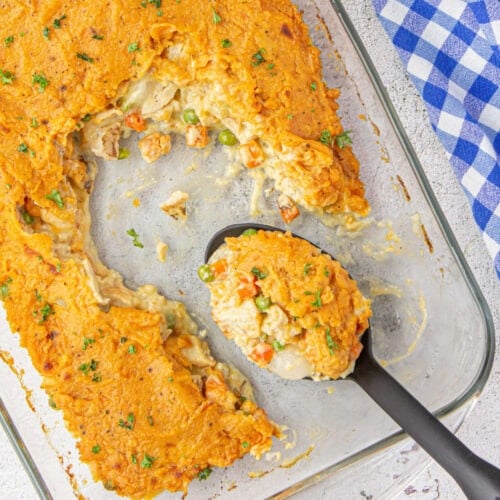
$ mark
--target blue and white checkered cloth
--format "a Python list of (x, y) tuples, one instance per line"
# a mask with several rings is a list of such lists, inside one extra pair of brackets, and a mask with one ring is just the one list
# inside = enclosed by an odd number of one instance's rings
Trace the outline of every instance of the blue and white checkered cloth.
[(433, 128), (447, 151), (452, 165), (470, 201), (474, 218), (480, 229), (489, 252), (493, 259), (497, 274), (500, 279), (500, 60), (500, 0), (372, 0), (375, 8), (384, 27), (395, 45), (406, 68), (427, 106)]

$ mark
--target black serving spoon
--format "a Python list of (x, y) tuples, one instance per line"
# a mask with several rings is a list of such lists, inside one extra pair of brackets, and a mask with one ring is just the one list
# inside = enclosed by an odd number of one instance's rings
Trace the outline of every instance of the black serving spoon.
[[(371, 330), (369, 326), (362, 336), (363, 349), (356, 363), (355, 369), (347, 378), (355, 382), (409, 435), (445, 469), (450, 473), (469, 499), (486, 500), (500, 500), (500, 470), (477, 456), (470, 450), (451, 432), (392, 377), (376, 360), (373, 353)], [(224, 242), (226, 237), (239, 237), (246, 229), (251, 229), (286, 232), (282, 229), (254, 223), (242, 223), (226, 227), (215, 234), (210, 241), (205, 252), (205, 264), (212, 255)]]

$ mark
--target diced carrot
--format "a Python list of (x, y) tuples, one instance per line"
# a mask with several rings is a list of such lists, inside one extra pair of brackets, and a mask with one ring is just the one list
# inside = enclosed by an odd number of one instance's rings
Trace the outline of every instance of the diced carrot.
[(250, 355), (250, 356), (257, 364), (262, 365), (267, 365), (272, 360), (274, 353), (273, 347), (269, 343), (261, 342), (255, 346)]
[(237, 288), (237, 292), (239, 297), (241, 301), (251, 298), (255, 297), (258, 293), (258, 289), (256, 283), (256, 279), (254, 276), (250, 276), (244, 275), (241, 279), (238, 287)]
[(125, 115), (124, 123), (127, 127), (137, 131), (138, 132), (143, 132), (146, 128), (146, 123), (143, 117), (137, 112), (132, 112)]
[(295, 219), (299, 214), (300, 216), (300, 211), (291, 198), (286, 195), (282, 193), (278, 198), (278, 206), (282, 218), (285, 223), (288, 223)]
[(251, 141), (245, 144), (241, 145), (239, 149), (241, 158), (244, 164), (249, 168), (254, 168), (262, 164), (265, 158), (263, 150), (259, 143), (255, 140), (251, 140)]
[(187, 125), (186, 130), (186, 145), (192, 147), (199, 148), (203, 148), (208, 145), (209, 140), (208, 131), (207, 127), (200, 125)]
[(227, 272), (227, 261), (224, 259), (220, 259), (211, 264), (211, 269), (214, 276), (215, 277), (219, 277), (223, 275)]

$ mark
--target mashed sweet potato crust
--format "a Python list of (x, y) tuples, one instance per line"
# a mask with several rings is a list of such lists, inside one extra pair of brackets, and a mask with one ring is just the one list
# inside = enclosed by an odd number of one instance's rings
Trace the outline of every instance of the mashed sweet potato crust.
[(88, 199), (92, 189), (93, 171), (80, 155), (74, 134), (95, 114), (114, 106), (126, 83), (151, 73), (156, 80), (173, 82), (180, 90), (194, 84), (204, 88), (213, 108), (243, 128), (248, 123), (274, 151), (289, 151), (293, 160), (282, 165), (274, 178), (285, 187), (295, 179), (305, 204), (329, 211), (367, 214), (368, 207), (358, 175), (358, 165), (350, 149), (318, 141), (324, 132), (333, 138), (343, 131), (336, 113), (335, 93), (322, 84), (318, 54), (295, 7), (287, 1), (187, 1), (5, 0), (0, 8), (0, 291), (12, 330), (18, 332), (43, 380), (43, 386), (77, 440), (82, 461), (89, 463), (94, 476), (119, 494), (134, 497), (151, 496), (164, 489), (185, 491), (190, 480), (208, 466), (226, 466), (249, 451), (257, 456), (269, 447), (276, 428), (252, 401), (240, 398), (217, 365), (203, 366), (195, 378), (196, 367), (184, 351), (194, 343), (189, 319), (181, 305), (126, 290), (118, 277), (98, 262), (89, 234)]

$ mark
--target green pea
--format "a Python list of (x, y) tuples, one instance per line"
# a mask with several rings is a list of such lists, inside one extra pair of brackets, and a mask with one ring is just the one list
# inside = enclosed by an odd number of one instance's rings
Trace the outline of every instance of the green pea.
[(257, 307), (260, 311), (264, 311), (270, 307), (271, 303), (271, 302), (270, 298), (263, 295), (258, 295), (255, 299), (255, 303)]
[(193, 108), (188, 108), (183, 111), (183, 115), (182, 115), (184, 122), (190, 124), (195, 125), (199, 123), (200, 121), (196, 113)]
[(218, 139), (220, 143), (227, 146), (231, 146), (236, 145), (238, 141), (235, 135), (228, 129), (223, 129), (219, 134)]
[(214, 276), (212, 272), (211, 268), (208, 264), (204, 264), (199, 267), (197, 272), (199, 277), (202, 281), (207, 283), (212, 281), (214, 280)]
[(253, 235), (257, 233), (257, 230), (253, 228), (248, 228), (250, 229), (246, 229), (242, 234), (242, 236), (249, 236)]
[(285, 345), (281, 343), (277, 340), (275, 340), (272, 342), (272, 346), (274, 350), (278, 352), (283, 350), (285, 347)]

